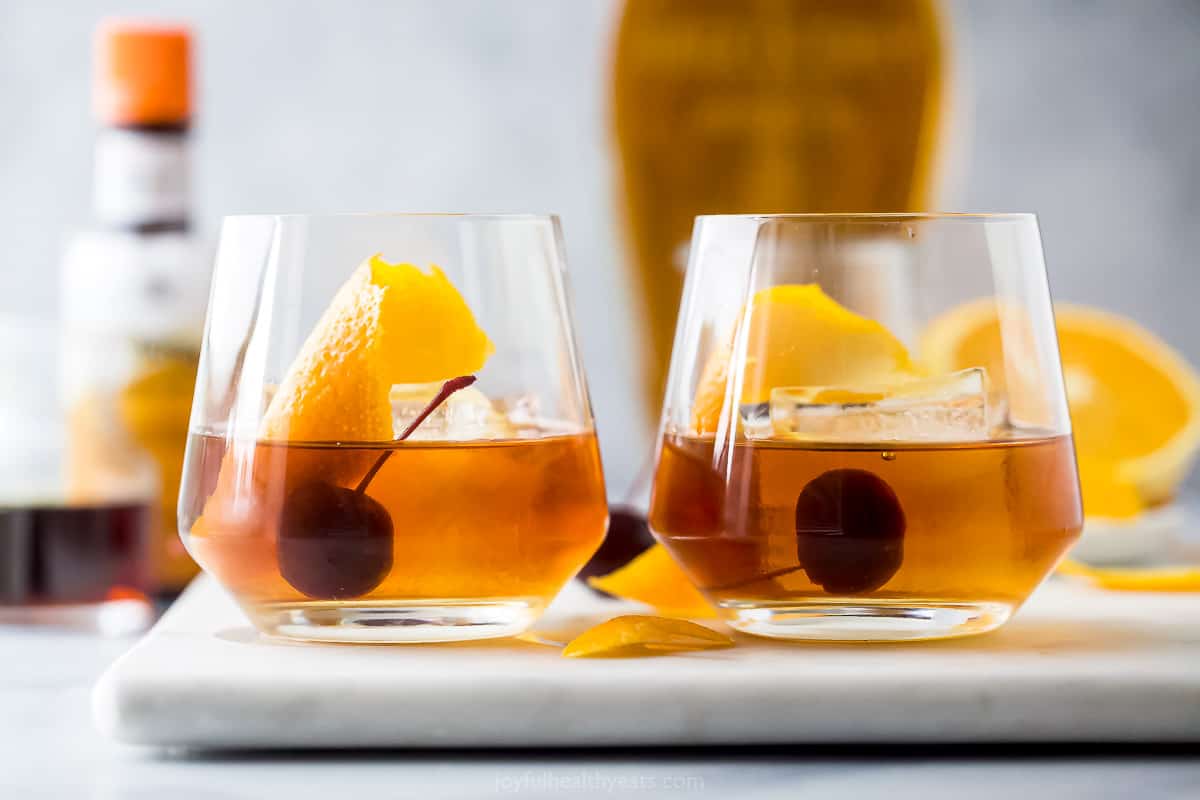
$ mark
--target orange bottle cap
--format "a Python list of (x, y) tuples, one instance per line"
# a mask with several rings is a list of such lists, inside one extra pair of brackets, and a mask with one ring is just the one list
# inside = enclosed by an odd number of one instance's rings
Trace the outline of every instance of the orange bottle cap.
[(187, 122), (191, 109), (190, 62), (190, 29), (180, 25), (151, 23), (118, 19), (103, 22), (97, 30), (95, 42), (94, 97), (95, 113), (101, 122), (112, 125), (141, 125), (177, 124)]

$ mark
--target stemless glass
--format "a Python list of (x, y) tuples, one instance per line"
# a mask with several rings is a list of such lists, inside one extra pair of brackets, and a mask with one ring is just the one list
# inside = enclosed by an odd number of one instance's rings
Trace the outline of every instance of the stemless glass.
[(1003, 624), (1076, 540), (1082, 523), (1080, 496), (1052, 312), (1036, 219), (1024, 213), (702, 216), (696, 223), (667, 389), (650, 517), (653, 532), (732, 626), (749, 633), (784, 639), (880, 640), (923, 639), (981, 633)]
[[(186, 546), (201, 566), (232, 593), (261, 632), (305, 640), (369, 642), (451, 641), (516, 635), (525, 629), (601, 543), (607, 524), (605, 493), (588, 394), (574, 343), (559, 225), (555, 217), (511, 215), (232, 216), (223, 222), (192, 416), (180, 504), (180, 526)], [(444, 381), (469, 370), (479, 381), (448, 396), (436, 396)]]

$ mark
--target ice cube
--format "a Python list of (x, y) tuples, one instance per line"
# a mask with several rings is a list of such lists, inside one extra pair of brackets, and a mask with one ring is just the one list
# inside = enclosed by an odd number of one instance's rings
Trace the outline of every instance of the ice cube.
[[(777, 387), (772, 390), (769, 404), (759, 404), (757, 408), (742, 407), (744, 429), (748, 438), (780, 438), (819, 441), (864, 443), (877, 442), (962, 442), (987, 440), (990, 431), (987, 402), (987, 378), (984, 368), (973, 368), (947, 375), (918, 379), (885, 386), (851, 387)], [(766, 421), (762, 407), (766, 405)]]
[(535, 426), (542, 417), (541, 401), (538, 395), (531, 393), (496, 399), (493, 404), (497, 411), (505, 416), (514, 426)]
[(761, 403), (745, 404), (740, 406), (739, 412), (743, 430), (748, 439), (770, 438), (773, 436), (773, 431), (770, 401)]
[[(467, 387), (456, 392), (437, 408), (410, 436), (409, 440), (445, 440), (454, 441), (503, 438), (513, 435), (513, 428), (506, 416), (495, 409), (489, 399), (477, 387)], [(431, 401), (442, 387), (441, 383), (393, 385), (390, 397), (393, 412), (393, 427), (395, 435), (399, 436)]]
[(536, 438), (551, 432), (574, 432), (578, 429), (569, 423), (551, 418), (544, 415), (540, 396), (533, 393), (526, 393), (493, 399), (493, 406), (508, 422), (516, 438)]

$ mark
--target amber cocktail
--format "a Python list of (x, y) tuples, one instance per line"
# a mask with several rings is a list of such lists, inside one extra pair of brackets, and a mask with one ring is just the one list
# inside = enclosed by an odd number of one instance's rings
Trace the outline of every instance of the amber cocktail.
[(924, 600), (945, 619), (973, 617), (978, 626), (995, 627), (1028, 596), (1077, 536), (1081, 523), (1072, 444), (1068, 436), (977, 444), (864, 446), (814, 446), (785, 441), (736, 444), (731, 481), (746, 491), (726, 494), (724, 477), (713, 468), (713, 440), (669, 435), (663, 440), (651, 525), (703, 590), (723, 608), (742, 616), (742, 627), (755, 633), (755, 617), (771, 618), (774, 610), (802, 605), (805, 613), (818, 617), (825, 609), (855, 602), (910, 608)]
[[(230, 589), (263, 627), (283, 627), (289, 615), (336, 608), (337, 602), (356, 609), (369, 621), (373, 605), (390, 620), (394, 598), (404, 598), (413, 621), (450, 613), (472, 615), (480, 625), (496, 621), (524, 629), (597, 547), (606, 518), (600, 463), (593, 434), (567, 434), (478, 442), (409, 442), (392, 445), (356, 446), (259, 442), (243, 459), (253, 473), (249, 495), (205, 511), (221, 518), (204, 537), (190, 537), (188, 547), (202, 565)], [(291, 492), (307, 490), (295, 477), (323, 473), (347, 476), (346, 486), (387, 447), (394, 452), (370, 484), (370, 495), (385, 511), (390, 524), (364, 527), (363, 536), (346, 538), (307, 532), (322, 529), (328, 510), (304, 507), (291, 515), (307, 516), (291, 528), (285, 526), (282, 506)], [(198, 435), (191, 445), (199, 472), (209, 477), (206, 494), (213, 493), (227, 449), (223, 437)]]

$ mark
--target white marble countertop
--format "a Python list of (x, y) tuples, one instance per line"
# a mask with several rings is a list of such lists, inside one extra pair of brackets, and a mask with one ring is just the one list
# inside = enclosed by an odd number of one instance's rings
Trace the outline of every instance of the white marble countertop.
[[(369, 647), (271, 642), (256, 635), (232, 599), (210, 579), (198, 578), (149, 636), (107, 673), (92, 695), (97, 726), (117, 741), (140, 745), (209, 748), (583, 747), (886, 744), (1197, 742), (1200, 728), (1200, 594), (1115, 594), (1060, 580), (1041, 587), (1011, 623), (991, 635), (938, 642), (876, 646), (787, 643), (740, 635), (735, 649), (654, 659), (576, 660), (562, 658), (558, 647), (526, 642), (482, 642), (453, 645)], [(566, 587), (535, 628), (543, 642), (563, 642), (613, 615), (646, 611), (635, 604), (600, 599), (577, 583)]]
[(65, 632), (0, 627), (0, 798), (68, 798), (84, 800), (148, 800), (152, 798), (327, 798), (332, 791), (351, 797), (634, 797), (861, 798), (885, 796), (892, 800), (911, 798), (1090, 798), (1101, 797), (1194, 798), (1200, 796), (1200, 750), (1188, 746), (1124, 748), (1048, 747), (951, 749), (824, 748), (801, 747), (683, 750), (524, 751), (508, 752), (454, 751), (327, 753), (200, 754), (116, 745), (93, 730), (88, 696), (95, 679), (133, 642)]

